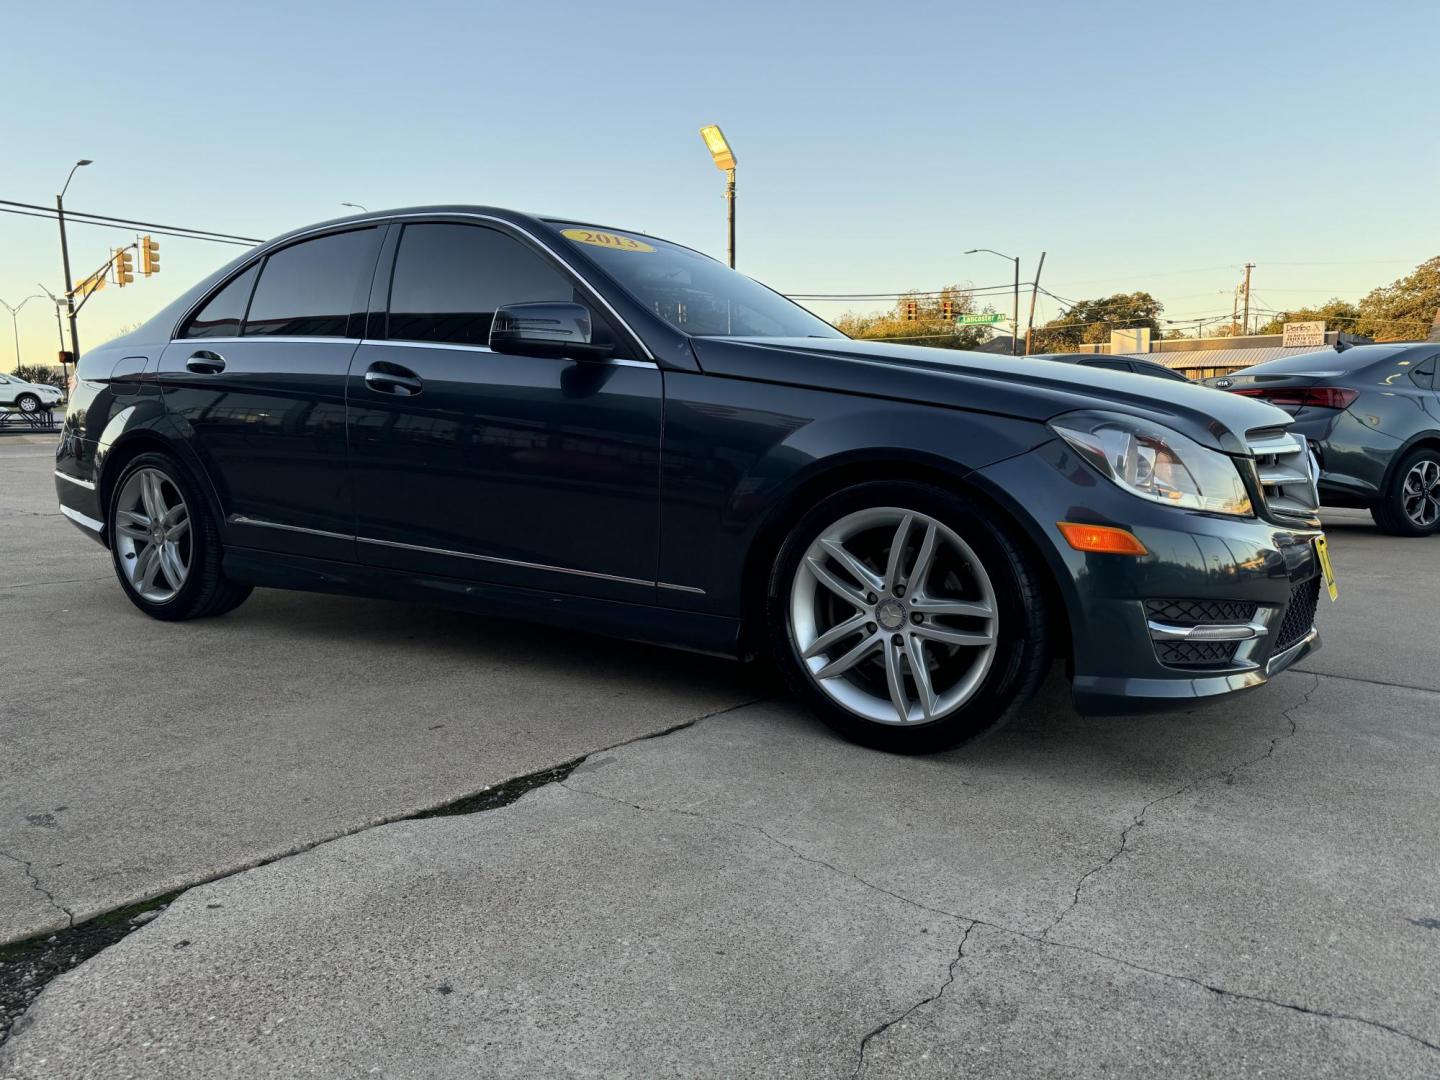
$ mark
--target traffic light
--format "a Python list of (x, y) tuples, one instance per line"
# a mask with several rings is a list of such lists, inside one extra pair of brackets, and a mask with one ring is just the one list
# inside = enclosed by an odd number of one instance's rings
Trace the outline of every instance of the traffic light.
[(127, 284), (133, 283), (133, 258), (129, 248), (122, 248), (115, 253), (114, 268), (117, 287), (123, 287)]
[(141, 262), (141, 268), (143, 275), (147, 277), (159, 272), (160, 266), (159, 249), (160, 245), (150, 235), (146, 235), (141, 238), (140, 244)]
[(941, 306), (942, 316), (944, 320), (949, 321), (953, 319), (954, 315), (954, 302), (950, 299), (942, 299)]
[(918, 306), (918, 300), (914, 299), (908, 299), (904, 301), (904, 317), (906, 321), (917, 321), (919, 317)]

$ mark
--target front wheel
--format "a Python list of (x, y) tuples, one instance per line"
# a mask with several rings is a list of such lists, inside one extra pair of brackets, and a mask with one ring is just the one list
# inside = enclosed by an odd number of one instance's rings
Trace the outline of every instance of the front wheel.
[(108, 512), (107, 529), (116, 574), (128, 598), (145, 613), (162, 620), (173, 621), (221, 614), (238, 606), (248, 597), (253, 587), (228, 580), (221, 571), (222, 551), (215, 522), (190, 471), (178, 460), (163, 452), (142, 453), (128, 463), (115, 484)]
[(1390, 488), (1382, 502), (1372, 507), (1371, 514), (1377, 525), (1384, 531), (1393, 535), (1412, 537), (1426, 536), (1440, 531), (1440, 452), (1423, 446), (1410, 454), (1397, 466)]
[(836, 731), (858, 743), (895, 752), (926, 753), (969, 740), (997, 727), (1041, 680), (1046, 653), (1046, 615), (1039, 581), (1024, 555), (982, 509), (959, 495), (917, 482), (879, 482), (856, 485), (824, 500), (794, 526), (781, 548), (767, 591), (767, 617), (773, 654), (793, 692)]
[(16, 400), (16, 405), (22, 413), (29, 415), (37, 413), (40, 409), (41, 405), (40, 399), (34, 394), (30, 393), (26, 393), (18, 396)]

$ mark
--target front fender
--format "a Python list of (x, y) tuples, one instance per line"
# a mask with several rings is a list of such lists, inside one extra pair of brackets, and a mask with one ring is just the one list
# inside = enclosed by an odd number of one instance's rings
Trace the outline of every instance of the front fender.
[(977, 469), (1027, 451), (1052, 437), (1042, 424), (1009, 417), (804, 388), (667, 372), (665, 444), (661, 488), (662, 543), (659, 564), (662, 593), (672, 605), (734, 616), (743, 610), (744, 567), (752, 547), (763, 534), (796, 511), (796, 500), (808, 501), (826, 492), (827, 476), (837, 485), (868, 470), (873, 475), (911, 475), (920, 470), (962, 478)]

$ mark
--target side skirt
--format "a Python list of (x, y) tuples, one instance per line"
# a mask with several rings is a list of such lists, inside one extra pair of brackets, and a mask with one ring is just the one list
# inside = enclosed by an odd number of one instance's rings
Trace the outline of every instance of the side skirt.
[(223, 561), (223, 572), (234, 581), (265, 587), (346, 595), (362, 595), (426, 604), (495, 617), (514, 619), (735, 659), (740, 657), (740, 619), (659, 607), (477, 582), (245, 548), (227, 547)]

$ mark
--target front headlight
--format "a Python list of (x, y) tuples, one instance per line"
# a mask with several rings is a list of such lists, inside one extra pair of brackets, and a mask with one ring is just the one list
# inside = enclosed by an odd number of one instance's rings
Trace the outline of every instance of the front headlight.
[(1059, 417), (1048, 426), (1109, 479), (1133, 494), (1162, 504), (1246, 517), (1252, 514), (1252, 505), (1235, 462), (1226, 455), (1201, 446), (1193, 440), (1169, 428), (1133, 417), (1097, 412), (1078, 412)]

